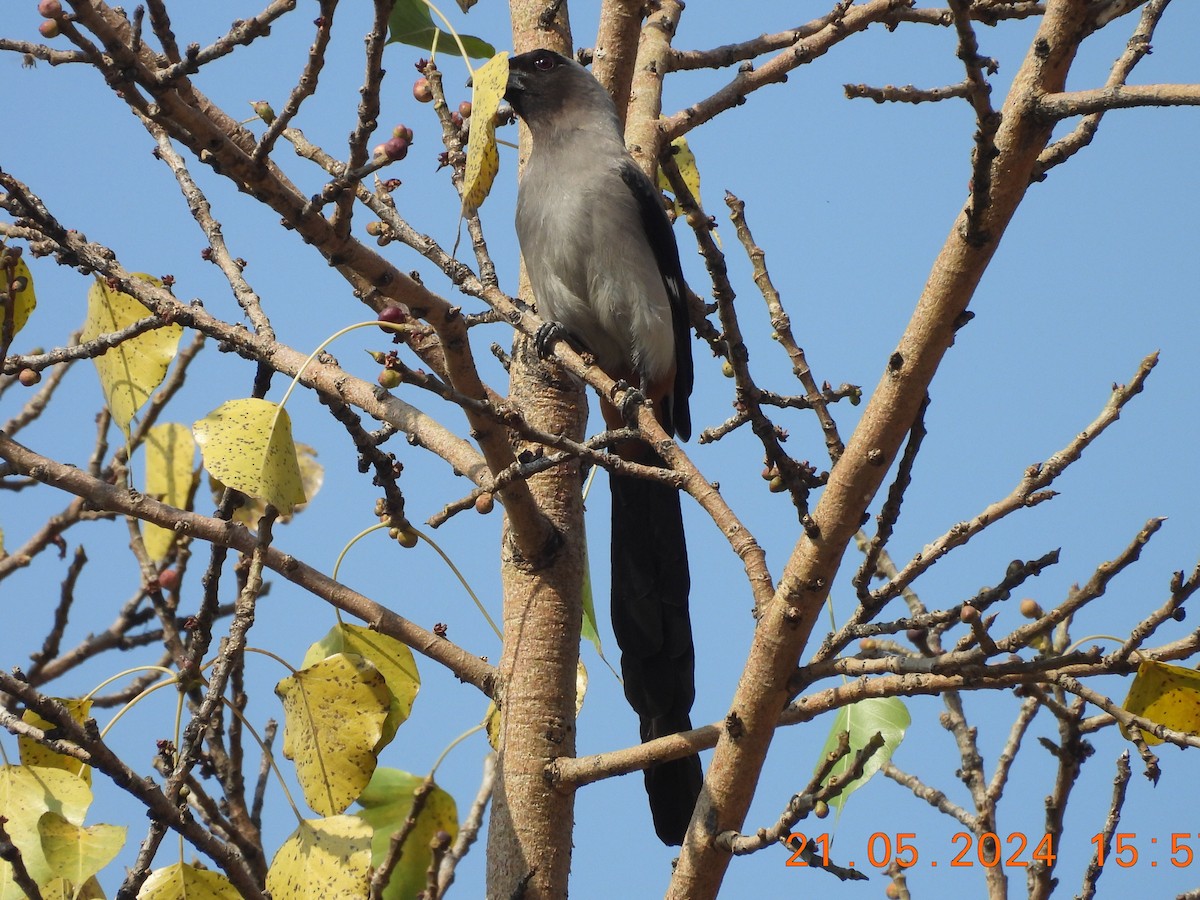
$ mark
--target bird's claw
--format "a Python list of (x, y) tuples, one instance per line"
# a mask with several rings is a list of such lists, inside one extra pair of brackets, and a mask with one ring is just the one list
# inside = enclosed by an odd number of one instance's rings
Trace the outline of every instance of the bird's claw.
[(615, 383), (612, 396), (622, 395), (617, 403), (617, 407), (624, 420), (632, 425), (636, 423), (637, 407), (647, 402), (647, 398), (641, 390), (632, 386), (622, 379)]
[(552, 356), (552, 344), (556, 338), (566, 338), (568, 334), (565, 328), (560, 322), (548, 321), (540, 325), (534, 335), (534, 346), (539, 359), (547, 359)]

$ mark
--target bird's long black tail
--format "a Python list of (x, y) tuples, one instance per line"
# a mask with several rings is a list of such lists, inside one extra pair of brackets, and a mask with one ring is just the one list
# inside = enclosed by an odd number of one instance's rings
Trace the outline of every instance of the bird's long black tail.
[[(641, 740), (645, 741), (692, 728), (689, 715), (694, 698), (694, 653), (688, 605), (690, 580), (679, 493), (670, 486), (653, 481), (610, 473), (612, 496), (612, 623), (621, 652), (621, 667), (626, 697), (640, 718)], [(694, 755), (646, 769), (645, 783), (656, 832), (665, 845), (681, 845), (702, 786), (702, 773), (699, 757)]]

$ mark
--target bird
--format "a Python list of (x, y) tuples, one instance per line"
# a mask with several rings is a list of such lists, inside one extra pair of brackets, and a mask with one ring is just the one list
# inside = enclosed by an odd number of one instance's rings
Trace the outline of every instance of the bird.
[[(692, 432), (689, 399), (694, 383), (686, 288), (677, 245), (659, 193), (626, 149), (616, 108), (610, 95), (582, 65), (547, 48), (512, 56), (504, 97), (531, 134), (531, 149), (518, 189), (516, 232), (539, 313), (545, 322), (534, 341), (544, 356), (551, 337), (563, 333), (589, 353), (610, 376), (642, 392), (667, 434), (686, 441)], [(612, 497), (611, 612), (626, 697), (638, 716), (642, 742), (691, 729), (695, 660), (689, 609), (690, 578), (679, 493), (672, 485), (609, 470)], [(645, 785), (656, 834), (668, 846), (682, 844), (704, 780), (699, 756), (693, 755), (646, 768)], [(628, 440), (613, 449), (625, 460), (661, 467), (666, 465), (646, 441)], [(600, 408), (610, 429), (625, 425), (623, 413), (603, 397)]]

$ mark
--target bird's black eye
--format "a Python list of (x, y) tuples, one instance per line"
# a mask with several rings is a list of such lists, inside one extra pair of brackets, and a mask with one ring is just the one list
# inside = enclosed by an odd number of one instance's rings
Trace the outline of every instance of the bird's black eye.
[(533, 61), (534, 67), (541, 71), (548, 71), (555, 67), (556, 61), (554, 57), (548, 54), (538, 55)]

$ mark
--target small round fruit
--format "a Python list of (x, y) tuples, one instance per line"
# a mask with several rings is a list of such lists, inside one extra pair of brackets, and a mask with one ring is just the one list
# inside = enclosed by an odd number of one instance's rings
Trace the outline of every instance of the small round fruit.
[(385, 389), (390, 390), (399, 386), (402, 382), (402, 376), (398, 371), (388, 368), (382, 369), (377, 377), (377, 382)]
[(406, 549), (410, 549), (416, 546), (419, 539), (416, 534), (406, 529), (400, 529), (397, 539), (399, 544)]
[(58, 37), (60, 33), (60, 29), (58, 21), (54, 19), (46, 19), (40, 24), (38, 29), (42, 36), (48, 39), (52, 39)]
[(433, 101), (433, 94), (431, 86), (427, 78), (421, 77), (415, 81), (413, 88), (413, 96), (418, 102), (427, 103)]
[(827, 817), (830, 810), (828, 805), (824, 800), (819, 800), (814, 805), (813, 811), (816, 818), (823, 819)]
[[(401, 324), (408, 321), (410, 317), (406, 308), (401, 306), (386, 306), (377, 313), (377, 319), (382, 322), (393, 324)], [(381, 330), (390, 335), (396, 335), (397, 331), (389, 327), (384, 326), (380, 326)]]
[(379, 146), (378, 150), (382, 150), (383, 155), (392, 161), (403, 160), (406, 156), (410, 145), (409, 141), (398, 137), (394, 137), (389, 139)]
[(412, 129), (402, 124), (399, 124), (393, 130), (392, 135), (393, 137), (403, 139), (411, 144), (414, 136)]
[(37, 8), (39, 14), (48, 19), (52, 19), (57, 18), (63, 15), (63, 9), (60, 0), (40, 0)]
[(180, 582), (180, 574), (178, 570), (173, 568), (169, 568), (160, 572), (158, 576), (159, 585), (162, 590), (169, 591), (174, 591), (178, 589)]
[(1043, 615), (1043, 611), (1039, 604), (1031, 598), (1025, 598), (1020, 603), (1019, 609), (1022, 616), (1032, 619), (1038, 619)]
[(980, 620), (980, 613), (979, 609), (966, 603), (960, 610), (960, 621), (966, 624), (969, 624)]
[(41, 379), (41, 373), (36, 369), (22, 368), (18, 375), (18, 380), (20, 384), (26, 387), (31, 387), (39, 383)]
[(735, 371), (733, 365), (728, 359), (722, 362), (722, 372), (725, 377), (732, 378), (735, 376)]
[(470, 118), (472, 111), (472, 105), (470, 101), (462, 101), (458, 107), (458, 113), (464, 120)]
[(482, 493), (476, 500), (474, 505), (477, 512), (481, 514), (488, 514), (494, 509), (494, 499), (492, 494), (488, 493)]
[(776, 474), (770, 479), (768, 487), (769, 491), (775, 493), (779, 493), (784, 492), (787, 488), (786, 482), (784, 480), (781, 475)]

